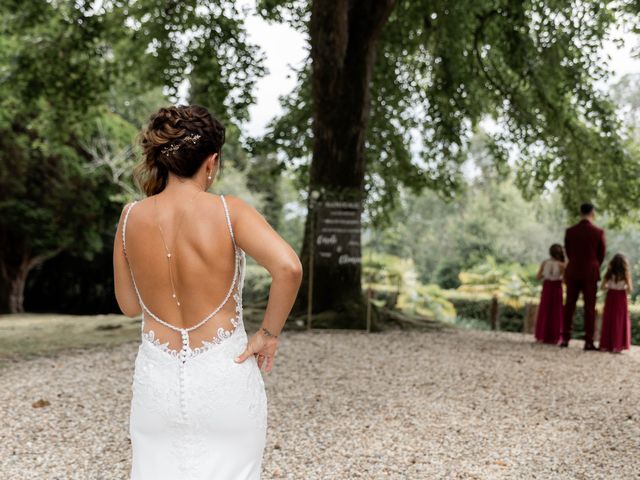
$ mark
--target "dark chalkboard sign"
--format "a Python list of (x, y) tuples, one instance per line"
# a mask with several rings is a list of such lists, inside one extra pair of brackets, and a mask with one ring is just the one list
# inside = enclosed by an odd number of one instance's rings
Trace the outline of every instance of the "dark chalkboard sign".
[(362, 205), (358, 202), (333, 200), (319, 201), (316, 207), (315, 249), (315, 258), (318, 263), (324, 265), (331, 264), (339, 266), (351, 263), (361, 263), (361, 245), (360, 241), (361, 231), (361, 217)]

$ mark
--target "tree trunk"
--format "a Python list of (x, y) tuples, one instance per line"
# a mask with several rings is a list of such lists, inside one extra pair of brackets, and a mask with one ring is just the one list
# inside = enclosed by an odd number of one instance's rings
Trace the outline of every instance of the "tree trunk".
[(41, 255), (32, 256), (27, 252), (23, 252), (22, 255), (11, 255), (10, 258), (4, 258), (0, 259), (0, 312), (17, 313), (24, 313), (24, 294), (27, 278), (31, 270), (45, 261), (59, 253), (61, 249), (56, 250), (56, 251)]
[[(381, 31), (395, 5), (397, 0), (313, 0), (310, 28), (312, 65), (312, 97), (314, 104), (313, 130), (314, 142), (310, 168), (308, 208), (301, 258), (305, 271), (296, 310), (300, 312), (306, 311), (308, 303), (309, 269), (313, 228), (318, 201), (347, 199), (361, 205), (364, 198), (365, 159), (364, 152), (365, 140), (370, 112), (370, 83), (375, 60), (376, 46)], [(353, 262), (342, 264), (322, 265), (314, 263), (313, 276), (312, 313), (332, 311), (337, 315), (322, 326), (334, 327), (365, 328), (366, 301), (361, 288), (361, 263)], [(317, 201), (312, 197), (311, 192), (317, 192)]]

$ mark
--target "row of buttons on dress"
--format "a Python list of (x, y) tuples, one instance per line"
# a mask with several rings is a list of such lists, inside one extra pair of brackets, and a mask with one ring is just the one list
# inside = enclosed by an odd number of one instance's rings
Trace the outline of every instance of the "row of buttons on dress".
[(180, 398), (180, 404), (182, 416), (186, 422), (187, 416), (186, 394), (185, 385), (185, 363), (189, 355), (189, 341), (188, 332), (185, 330), (181, 330), (182, 342), (183, 346), (179, 354), (181, 362), (180, 367), (179, 380), (180, 386), (179, 390)]

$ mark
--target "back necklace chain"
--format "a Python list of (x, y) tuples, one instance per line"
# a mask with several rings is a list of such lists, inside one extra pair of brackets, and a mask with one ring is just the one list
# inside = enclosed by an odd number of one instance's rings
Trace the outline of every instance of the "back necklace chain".
[[(176, 290), (173, 275), (172, 260), (173, 256), (167, 245), (162, 227), (159, 220), (157, 202), (157, 197), (154, 197), (154, 205), (156, 216), (156, 222), (159, 229), (164, 248), (165, 249), (168, 267), (170, 283), (172, 291), (172, 297), (176, 302), (177, 307), (181, 306)], [(185, 207), (178, 221), (172, 244), (172, 247), (175, 247), (177, 236), (186, 212), (189, 208)], [(198, 190), (187, 203), (188, 207), (196, 197), (203, 190)]]

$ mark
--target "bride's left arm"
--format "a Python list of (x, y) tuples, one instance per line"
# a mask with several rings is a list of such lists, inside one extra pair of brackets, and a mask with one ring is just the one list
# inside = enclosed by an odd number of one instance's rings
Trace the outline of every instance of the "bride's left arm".
[(124, 253), (122, 235), (123, 224), (125, 213), (130, 207), (130, 203), (123, 210), (117, 229), (114, 241), (113, 259), (114, 273), (114, 285), (116, 300), (121, 310), (126, 316), (133, 317), (137, 316), (141, 314), (141, 308), (137, 297), (126, 257)]

